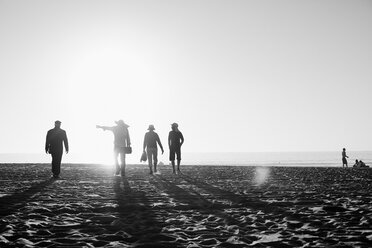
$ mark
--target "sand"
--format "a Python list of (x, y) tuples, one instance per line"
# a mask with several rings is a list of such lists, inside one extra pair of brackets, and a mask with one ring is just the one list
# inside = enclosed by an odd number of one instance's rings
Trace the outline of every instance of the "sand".
[(183, 166), (183, 175), (173, 175), (169, 166), (161, 166), (161, 175), (148, 175), (147, 165), (128, 165), (126, 178), (114, 177), (111, 168), (100, 165), (62, 165), (61, 180), (50, 179), (50, 166), (43, 164), (0, 164), (0, 247), (262, 247), (372, 247), (372, 202), (372, 169), (296, 167)]

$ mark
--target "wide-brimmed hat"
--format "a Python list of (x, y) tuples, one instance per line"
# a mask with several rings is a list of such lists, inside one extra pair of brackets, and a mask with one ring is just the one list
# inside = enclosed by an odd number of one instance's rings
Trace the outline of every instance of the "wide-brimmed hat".
[(119, 125), (127, 127), (128, 127), (130, 126), (125, 123), (124, 122), (123, 120), (119, 120), (114, 122), (118, 125)]
[(155, 129), (154, 125), (149, 125), (148, 130), (155, 130)]
[(172, 123), (171, 126), (174, 127), (178, 127), (178, 124), (176, 123)]

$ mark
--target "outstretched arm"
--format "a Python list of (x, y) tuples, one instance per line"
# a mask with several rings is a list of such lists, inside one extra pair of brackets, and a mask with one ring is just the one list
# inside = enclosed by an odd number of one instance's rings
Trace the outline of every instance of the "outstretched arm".
[(108, 130), (112, 131), (113, 129), (113, 127), (104, 126), (98, 125), (96, 125), (96, 128), (99, 128), (104, 130), (104, 131)]

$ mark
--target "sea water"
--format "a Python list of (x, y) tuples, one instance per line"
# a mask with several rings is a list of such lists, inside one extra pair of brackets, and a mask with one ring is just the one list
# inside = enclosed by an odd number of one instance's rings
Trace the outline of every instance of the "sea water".
[[(189, 165), (225, 165), (229, 166), (233, 165), (246, 166), (320, 166), (329, 167), (342, 166), (341, 155), (341, 151), (332, 151), (330, 152), (256, 152), (234, 153), (214, 153), (184, 152), (182, 155), (182, 164)], [(51, 159), (49, 154), (0, 154), (0, 163), (50, 163)], [(72, 153), (63, 156), (63, 163), (83, 163), (106, 164), (112, 164), (113, 159), (111, 154), (95, 155), (94, 157), (90, 154), (76, 154)], [(349, 167), (353, 165), (356, 159), (361, 160), (372, 168), (372, 151), (347, 151)], [(127, 164), (140, 164), (140, 153), (127, 155)], [(169, 164), (168, 157), (169, 155), (166, 151), (163, 156), (159, 154), (159, 162), (165, 164)]]

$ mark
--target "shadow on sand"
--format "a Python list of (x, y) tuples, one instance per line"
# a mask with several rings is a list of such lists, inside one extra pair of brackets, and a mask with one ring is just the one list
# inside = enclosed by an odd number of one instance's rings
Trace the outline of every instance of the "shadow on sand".
[(167, 180), (167, 179), (162, 176), (154, 177), (151, 182), (160, 190), (165, 192), (172, 198), (184, 204), (177, 207), (176, 205), (173, 209), (184, 210), (197, 210), (200, 212), (207, 214), (214, 214), (219, 217), (225, 220), (227, 224), (231, 225), (238, 223), (235, 219), (223, 212), (223, 209), (230, 208), (233, 206), (216, 202), (212, 202), (208, 200), (199, 193), (195, 191), (188, 191)]
[(52, 178), (33, 185), (31, 187), (24, 191), (15, 193), (14, 194), (5, 196), (0, 198), (0, 216), (3, 217), (13, 213), (17, 211), (21, 208), (25, 206), (30, 199), (36, 194), (41, 192), (45, 190), (47, 186), (51, 185), (52, 183), (56, 181), (56, 179)]
[(114, 180), (114, 189), (119, 207), (118, 206), (118, 211), (120, 219), (120, 225), (121, 229), (130, 235), (130, 239), (125, 240), (127, 243), (136, 244), (136, 247), (177, 247), (176, 238), (162, 233), (162, 228), (164, 225), (158, 220), (162, 219), (156, 216), (158, 215), (162, 215), (151, 208), (151, 204), (145, 192), (131, 188), (130, 183), (126, 177), (116, 177)]

